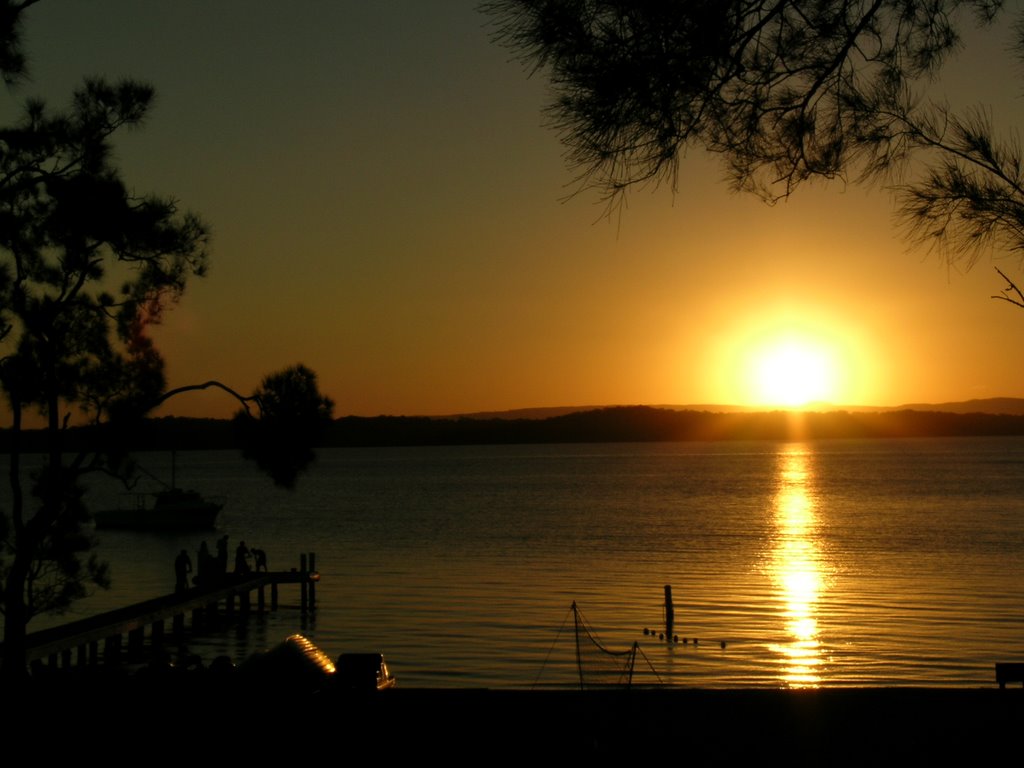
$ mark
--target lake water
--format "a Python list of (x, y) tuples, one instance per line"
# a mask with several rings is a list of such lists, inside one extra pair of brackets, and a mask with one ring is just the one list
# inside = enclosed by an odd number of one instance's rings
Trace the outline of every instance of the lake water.
[[(179, 484), (227, 499), (219, 524), (222, 533), (267, 550), (272, 570), (297, 565), (299, 552), (315, 552), (321, 577), (316, 616), (304, 620), (292, 606), (191, 644), (207, 658), (226, 651), (238, 660), (299, 630), (333, 656), (343, 651), (382, 650), (403, 686), (567, 687), (578, 683), (571, 606), (574, 602), (604, 646), (618, 651), (640, 643), (633, 682), (705, 687), (898, 685), (975, 687), (994, 685), (994, 661), (1024, 661), (1024, 438), (841, 440), (806, 443), (684, 443), (326, 449), (294, 493), (277, 489), (234, 452), (181, 452), (176, 459)], [(112, 563), (114, 587), (77, 605), (72, 618), (167, 593), (173, 586), (173, 557), (182, 546), (194, 552), (204, 536), (100, 531), (100, 552)], [(673, 587), (677, 644), (666, 643), (643, 631), (663, 629), (663, 586)], [(97, 480), (89, 494), (93, 505), (116, 505), (117, 487)], [(170, 455), (140, 454), (139, 462), (159, 476), (170, 476)], [(285, 589), (285, 604), (297, 599)]]

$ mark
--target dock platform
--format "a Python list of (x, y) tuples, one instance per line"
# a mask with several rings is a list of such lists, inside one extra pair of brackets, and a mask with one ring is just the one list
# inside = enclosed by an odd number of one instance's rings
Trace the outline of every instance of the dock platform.
[(214, 584), (195, 587), (27, 635), (27, 662), (33, 667), (67, 668), (72, 666), (114, 664), (142, 657), (147, 636), (151, 645), (159, 644), (167, 635), (176, 640), (183, 639), (188, 621), (193, 629), (209, 623), (213, 617), (256, 611), (277, 610), (279, 585), (297, 584), (300, 591), (300, 610), (304, 613), (315, 610), (315, 588), (320, 576), (315, 567), (315, 554), (301, 555), (299, 568), (287, 571), (253, 572), (244, 575), (226, 574)]

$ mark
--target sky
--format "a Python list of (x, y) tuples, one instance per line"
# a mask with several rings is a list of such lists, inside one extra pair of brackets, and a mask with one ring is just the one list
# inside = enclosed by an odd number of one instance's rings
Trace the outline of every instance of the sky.
[[(241, 391), (252, 391), (265, 374), (299, 362), (317, 371), (322, 389), (336, 402), (336, 415), (438, 415), (566, 405), (659, 404), (791, 405), (807, 400), (878, 406), (1024, 395), (1024, 311), (990, 297), (1004, 286), (993, 265), (1024, 281), (1020, 259), (999, 253), (965, 272), (903, 239), (885, 188), (813, 184), (773, 207), (728, 189), (719, 160), (694, 150), (681, 163), (678, 189), (636, 190), (620, 215), (608, 218), (599, 195), (575, 190), (557, 134), (544, 124), (547, 84), (496, 44), (475, 0), (307, 1), (287, 3), (258, 0), (45, 0), (27, 11), (25, 31), (32, 78), (7, 97), (1, 113), (9, 122), (15, 104), (32, 95), (62, 106), (85, 76), (146, 80), (157, 88), (156, 106), (143, 129), (121, 135), (114, 146), (126, 179), (137, 192), (172, 196), (210, 223), (213, 233), (210, 274), (194, 282), (153, 335), (166, 358), (170, 387), (216, 378)], [(1005, 51), (1011, 33), (1004, 28), (972, 37), (939, 86), (955, 106), (989, 105), (997, 123), (1008, 127), (1024, 125), (1018, 64)], [(227, 417), (236, 405), (219, 392), (189, 393), (167, 404), (161, 414)]]

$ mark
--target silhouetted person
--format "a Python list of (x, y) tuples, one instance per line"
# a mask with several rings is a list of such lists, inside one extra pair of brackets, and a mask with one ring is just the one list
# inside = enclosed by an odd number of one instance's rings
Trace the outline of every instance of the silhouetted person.
[(197, 553), (196, 574), (192, 581), (197, 585), (205, 585), (209, 583), (211, 575), (215, 567), (215, 561), (210, 552), (206, 541), (203, 540)]
[(266, 553), (263, 549), (252, 548), (251, 551), (254, 563), (254, 570), (257, 572), (262, 571), (266, 572), (268, 570)]
[(217, 556), (216, 556), (218, 580), (227, 573), (228, 555), (228, 536), (226, 534), (217, 540)]
[(189, 585), (188, 574), (192, 572), (192, 562), (186, 550), (182, 549), (175, 559), (174, 563), (176, 578), (176, 584), (175, 591), (178, 592), (187, 590)]
[(235, 574), (246, 574), (250, 573), (251, 569), (248, 562), (250, 556), (250, 552), (243, 541), (241, 541), (236, 549), (234, 570)]

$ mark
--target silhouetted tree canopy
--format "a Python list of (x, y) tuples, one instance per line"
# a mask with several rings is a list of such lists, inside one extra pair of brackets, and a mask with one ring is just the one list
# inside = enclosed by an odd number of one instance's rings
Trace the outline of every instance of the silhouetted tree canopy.
[(65, 426), (74, 412), (96, 425), (145, 413), (165, 390), (164, 363), (146, 332), (165, 308), (179, 298), (189, 277), (205, 272), (207, 229), (195, 215), (180, 211), (173, 200), (132, 194), (111, 160), (111, 137), (123, 128), (137, 125), (146, 116), (154, 93), (150, 87), (129, 80), (115, 84), (93, 79), (76, 91), (68, 108), (56, 111), (37, 101), (28, 102), (19, 123), (0, 129), (0, 387), (8, 401), (17, 433), (26, 409), (40, 412), (48, 425), (45, 469), (25, 488), (17, 446), (11, 458), (11, 504), (0, 549), (1, 608), (5, 616), (4, 667), (16, 667), (23, 652), (24, 626), (34, 614), (64, 610), (91, 587), (110, 585), (106, 568), (89, 553), (93, 545), (78, 480), (87, 472), (117, 470), (106, 455), (96, 452), (66, 456), (62, 443)]
[(236, 428), (243, 442), (243, 455), (255, 461), (258, 467), (272, 478), (276, 484), (289, 488), (294, 487), (298, 477), (314, 460), (313, 446), (320, 441), (326, 428), (332, 420), (333, 402), (319, 392), (315, 372), (302, 365), (296, 365), (266, 377), (250, 399), (256, 403), (259, 412), (255, 417), (249, 408), (238, 411), (235, 417)]
[(40, 0), (5, 0), (0, 6), (0, 77), (8, 84), (14, 83), (24, 75), (26, 62), (21, 47), (21, 41), (22, 11)]
[[(982, 249), (994, 247), (1024, 250), (1024, 206), (1021, 151), (1015, 141), (996, 139), (989, 113), (980, 108), (963, 116), (923, 99), (922, 90), (961, 43), (960, 31), (966, 23), (991, 24), (1003, 9), (1001, 0), (781, 0), (493, 0), (482, 5), (496, 25), (496, 39), (513, 50), (531, 69), (549, 76), (554, 96), (546, 109), (552, 125), (559, 131), (581, 186), (598, 188), (614, 204), (629, 187), (651, 181), (678, 184), (678, 160), (693, 146), (722, 155), (732, 185), (772, 201), (789, 195), (801, 183), (816, 177), (899, 178), (909, 157), (919, 158), (926, 169), (903, 185), (899, 211), (915, 239), (930, 242), (951, 259), (972, 264)], [(1016, 47), (1024, 54), (1024, 26)]]
[[(93, 471), (123, 476), (128, 468), (125, 437), (145, 414), (175, 394), (216, 386), (245, 404), (259, 405), (259, 436), (272, 435), (275, 451), (295, 451), (285, 472), (258, 451), (259, 465), (291, 483), (313, 456), (305, 440), (331, 402), (317, 393), (314, 374), (301, 366), (265, 380), (259, 393), (246, 397), (216, 380), (167, 390), (163, 359), (147, 332), (181, 296), (189, 279), (206, 274), (209, 232), (199, 217), (181, 209), (173, 199), (133, 193), (113, 160), (113, 137), (124, 129), (139, 125), (148, 114), (154, 94), (151, 86), (129, 80), (113, 83), (93, 78), (75, 91), (68, 107), (56, 111), (38, 100), (28, 100), (17, 123), (0, 129), (0, 388), (10, 408), (10, 508), (0, 508), (0, 610), (4, 615), (3, 676), (25, 674), (25, 627), (35, 614), (62, 611), (92, 588), (109, 586), (109, 571), (96, 557), (80, 480)], [(26, 68), (19, 37), (22, 11), (38, 0), (0, 0), (0, 76), (10, 84), (23, 78)], [(24, 412), (37, 411), (45, 420), (45, 462), (40, 472), (28, 474), (21, 465)], [(88, 426), (71, 451), (65, 440), (72, 417)]]

